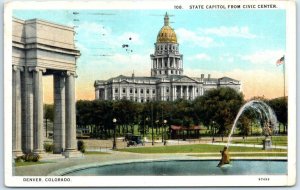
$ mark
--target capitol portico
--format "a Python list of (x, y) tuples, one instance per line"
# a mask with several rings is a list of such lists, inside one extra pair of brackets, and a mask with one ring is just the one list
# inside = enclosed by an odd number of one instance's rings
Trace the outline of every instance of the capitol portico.
[(146, 102), (154, 100), (165, 101), (174, 101), (178, 99), (194, 100), (197, 97), (203, 95), (205, 91), (213, 88), (230, 87), (240, 92), (240, 81), (227, 77), (217, 78), (212, 78), (210, 74), (205, 77), (203, 73), (198, 77), (192, 77), (183, 75), (183, 56), (179, 50), (179, 45), (175, 31), (170, 25), (168, 13), (165, 14), (163, 26), (158, 33), (155, 45), (154, 54), (150, 54), (151, 62), (151, 76), (135, 76), (133, 73), (132, 76), (125, 76), (121, 75), (105, 80), (96, 80), (94, 84), (95, 90), (95, 99), (110, 100), (126, 99), (138, 102)]

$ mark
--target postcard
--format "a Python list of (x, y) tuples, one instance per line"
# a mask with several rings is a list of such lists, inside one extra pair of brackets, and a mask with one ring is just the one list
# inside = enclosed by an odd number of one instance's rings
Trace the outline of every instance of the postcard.
[(293, 186), (296, 182), (296, 19), (295, 1), (234, 1), (198, 1), (192, 0), (160, 1), (154, 0), (134, 1), (104, 0), (100, 1), (12, 1), (5, 4), (4, 38), (5, 136), (5, 185), (11, 187), (193, 187), (216, 186)]

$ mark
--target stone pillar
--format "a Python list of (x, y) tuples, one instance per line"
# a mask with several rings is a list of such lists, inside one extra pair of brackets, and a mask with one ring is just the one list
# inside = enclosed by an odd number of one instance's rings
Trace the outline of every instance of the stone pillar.
[(153, 89), (150, 87), (149, 89), (150, 97), (150, 101), (152, 101), (152, 96), (153, 92), (152, 94)]
[(130, 100), (130, 96), (129, 91), (130, 93), (130, 87), (127, 86), (126, 89), (126, 99), (129, 100)]
[(22, 116), (21, 97), (21, 73), (19, 72), (23, 71), (23, 68), (19, 66), (13, 66), (12, 75), (12, 136), (12, 145), (13, 157), (17, 157), (21, 155), (22, 155), (22, 131), (21, 127), (22, 119), (21, 114)]
[(167, 64), (170, 69), (170, 57), (168, 57), (168, 63)]
[(172, 87), (172, 101), (175, 101), (176, 99), (176, 87), (174, 84)]
[(180, 89), (180, 98), (183, 98), (183, 86), (181, 84)]
[(107, 93), (108, 89), (107, 86), (104, 86), (104, 100), (105, 100), (109, 99), (107, 97)]
[(95, 99), (98, 100), (99, 98), (99, 90), (100, 89), (96, 88), (95, 93)]
[(164, 101), (165, 99), (165, 87), (163, 85), (161, 88), (161, 100)]
[(46, 69), (38, 67), (32, 67), (34, 68), (29, 68), (32, 72), (33, 70), (34, 91), (33, 111), (34, 115), (33, 120), (33, 130), (34, 128), (33, 137), (33, 144), (34, 144), (33, 148), (33, 152), (39, 154), (43, 154), (44, 152), (43, 144), (44, 139), (43, 132), (44, 127), (43, 126), (44, 122), (43, 121), (43, 81), (42, 76)]
[(115, 94), (114, 96), (115, 90), (115, 89), (113, 85), (111, 87), (112, 91), (111, 94), (112, 98), (110, 99), (115, 100)]
[(25, 97), (24, 95), (24, 100), (22, 103), (22, 114), (24, 126), (22, 128), (24, 132), (23, 136), (24, 140), (21, 141), (23, 141), (22, 148), (25, 153), (29, 153), (33, 151), (33, 116), (34, 118), (33, 111), (33, 76), (32, 72), (28, 69), (24, 69), (24, 80), (23, 78), (24, 84), (24, 91)]
[[(65, 148), (65, 77), (62, 73), (60, 74), (56, 74), (53, 76), (54, 82), (53, 80), (54, 90), (54, 114), (53, 133), (53, 143), (54, 147), (53, 149), (53, 153), (60, 153), (64, 152)], [(97, 88), (96, 92), (99, 91)], [(99, 98), (100, 97), (96, 98), (99, 99)]]
[(138, 98), (138, 102), (141, 102), (140, 92), (140, 88), (137, 88)]
[(69, 72), (68, 70), (66, 78), (66, 89), (65, 87), (66, 93), (65, 91), (66, 97), (66, 102), (65, 100), (66, 106), (66, 144), (65, 157), (69, 158), (70, 157), (77, 157), (82, 155), (77, 151), (76, 130), (76, 120), (75, 99), (75, 73), (73, 72)]
[(135, 101), (136, 94), (135, 93), (136, 88), (135, 85), (132, 89), (133, 95), (133, 100)]
[(176, 65), (175, 61), (175, 57), (171, 58), (173, 59), (173, 67), (177, 67), (176, 66), (175, 63)]
[(195, 96), (195, 86), (192, 86), (192, 99), (193, 101), (196, 97)]

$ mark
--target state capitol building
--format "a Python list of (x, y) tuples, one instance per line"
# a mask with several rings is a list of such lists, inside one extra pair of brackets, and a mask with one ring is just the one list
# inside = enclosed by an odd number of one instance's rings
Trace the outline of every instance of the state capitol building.
[(240, 81), (227, 77), (217, 78), (211, 78), (210, 73), (205, 77), (203, 73), (198, 77), (190, 77), (183, 74), (183, 56), (180, 52), (176, 34), (174, 30), (169, 23), (169, 17), (166, 12), (164, 19), (164, 25), (160, 30), (157, 37), (154, 54), (150, 54), (151, 62), (151, 76), (136, 76), (133, 74), (129, 76), (120, 75), (106, 80), (96, 80), (94, 84), (95, 90), (95, 98), (102, 100), (113, 100), (126, 99), (138, 102), (147, 102), (152, 100), (165, 101), (174, 101), (178, 99), (194, 100), (197, 97), (203, 95), (205, 91), (216, 88), (225, 87), (230, 87), (240, 92), (241, 85)]

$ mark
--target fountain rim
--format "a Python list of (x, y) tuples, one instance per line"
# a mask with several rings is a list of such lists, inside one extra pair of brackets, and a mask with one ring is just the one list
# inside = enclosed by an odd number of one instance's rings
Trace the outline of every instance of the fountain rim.
[[(217, 161), (221, 159), (218, 157), (206, 157), (204, 158), (169, 158), (161, 159), (163, 158), (157, 159), (138, 159), (130, 160), (110, 161), (97, 163), (82, 164), (65, 168), (60, 169), (52, 172), (47, 175), (48, 176), (64, 176), (73, 172), (79, 171), (82, 170), (94, 168), (106, 166), (119, 165), (136, 163), (151, 162), (158, 162), (179, 161)], [(274, 158), (266, 157), (261, 157), (257, 156), (259, 157), (239, 157), (231, 158), (231, 161), (241, 161), (245, 160), (258, 161), (288, 161), (287, 157), (272, 157)]]

